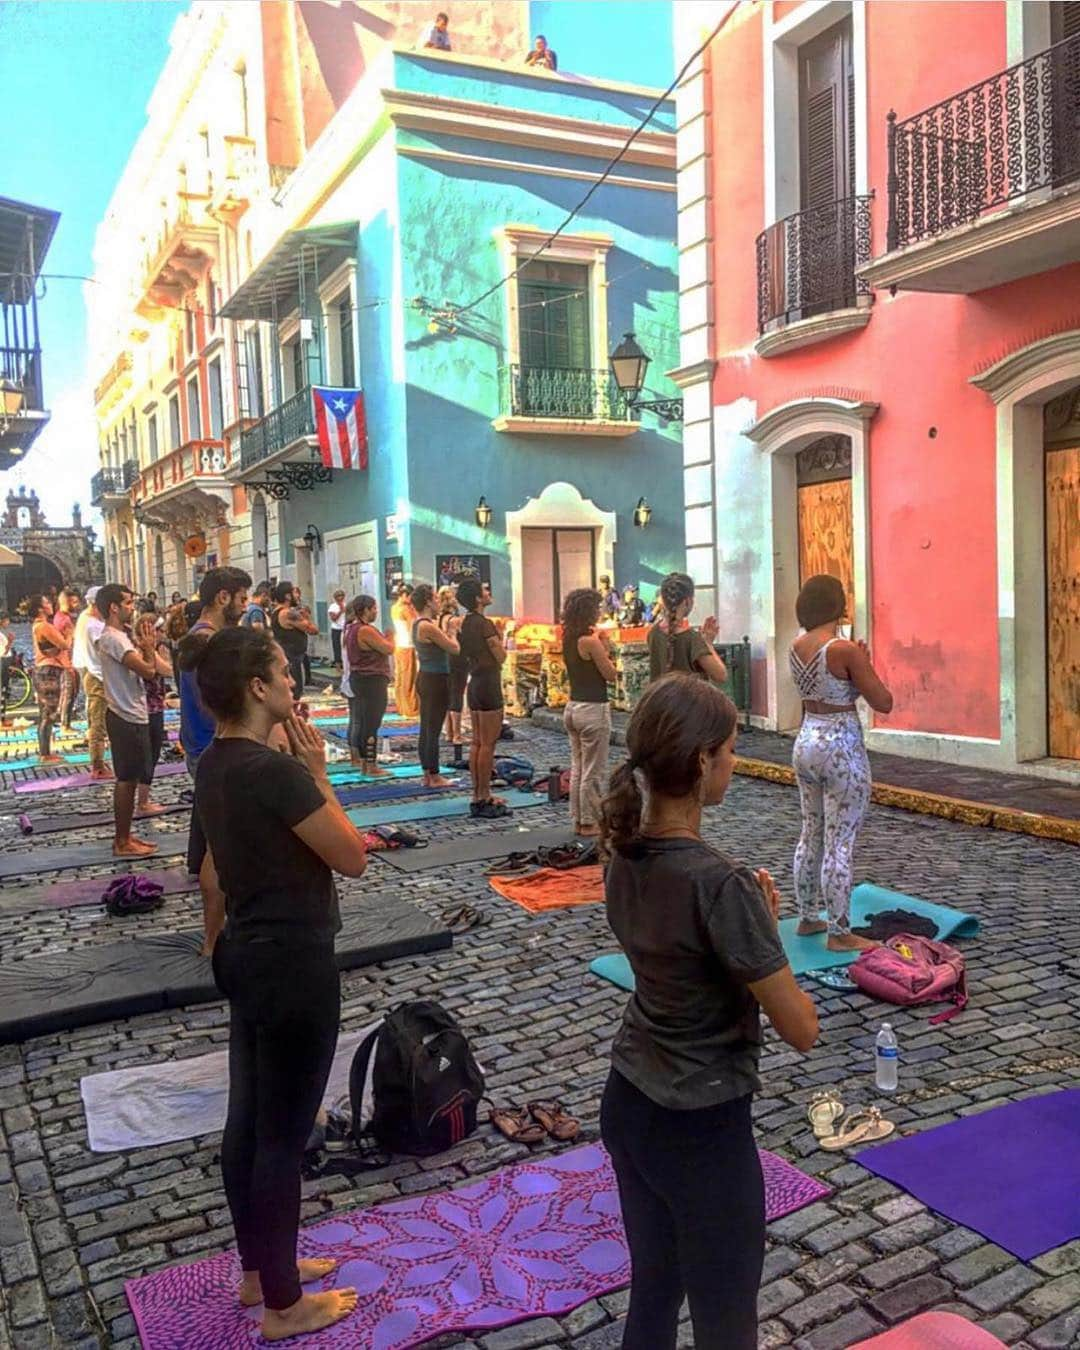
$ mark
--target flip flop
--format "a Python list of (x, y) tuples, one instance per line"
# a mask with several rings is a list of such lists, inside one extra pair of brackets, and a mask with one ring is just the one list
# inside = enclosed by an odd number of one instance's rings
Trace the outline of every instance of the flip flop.
[(887, 1137), (895, 1131), (895, 1124), (883, 1119), (878, 1108), (870, 1107), (848, 1117), (835, 1135), (820, 1139), (820, 1147), (827, 1151), (836, 1151), (859, 1144), (875, 1142)]
[(559, 1142), (569, 1142), (577, 1138), (581, 1128), (580, 1123), (564, 1111), (560, 1103), (547, 1101), (528, 1104), (529, 1115), (540, 1124), (549, 1136)]
[(812, 1126), (815, 1137), (820, 1139), (835, 1136), (835, 1122), (843, 1116), (845, 1109), (836, 1091), (829, 1090), (814, 1094), (807, 1111), (807, 1116)]
[(465, 905), (455, 910), (449, 911), (442, 916), (444, 924), (455, 934), (461, 934), (476, 928), (484, 926), (491, 922), (491, 916), (469, 905)]
[(543, 1141), (546, 1136), (542, 1126), (532, 1121), (527, 1111), (523, 1108), (506, 1107), (500, 1108), (492, 1106), (489, 1113), (489, 1122), (510, 1141), (531, 1145)]

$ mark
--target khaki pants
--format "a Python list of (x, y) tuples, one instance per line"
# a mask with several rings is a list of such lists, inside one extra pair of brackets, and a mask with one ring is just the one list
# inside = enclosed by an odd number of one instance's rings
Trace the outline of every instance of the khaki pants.
[(92, 763), (97, 764), (104, 760), (106, 744), (106, 729), (105, 724), (106, 704), (102, 679), (85, 669), (82, 673), (82, 686), (86, 702), (88, 726), (88, 742)]
[(408, 718), (415, 718), (419, 716), (419, 703), (416, 685), (417, 669), (417, 660), (415, 648), (398, 648), (394, 651), (394, 697), (396, 714)]
[(600, 800), (607, 786), (611, 723), (610, 705), (606, 703), (591, 703), (571, 701), (565, 706), (564, 723), (569, 737), (571, 756), (570, 813), (574, 825), (594, 825), (598, 823)]

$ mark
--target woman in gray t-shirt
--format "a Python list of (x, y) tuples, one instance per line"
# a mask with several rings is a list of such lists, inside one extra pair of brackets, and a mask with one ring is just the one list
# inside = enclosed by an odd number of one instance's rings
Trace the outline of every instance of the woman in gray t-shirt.
[(764, 1008), (779, 1035), (798, 1050), (809, 1050), (819, 1030), (813, 1003), (797, 986), (777, 930), (779, 896), (767, 871), (752, 872), (709, 845), (701, 837), (702, 808), (722, 801), (732, 774), (737, 713), (731, 701), (708, 681), (673, 673), (650, 686), (634, 711), (627, 730), (628, 759), (613, 773), (600, 833), (609, 861), (605, 881), (607, 916), (635, 974), (635, 988), (613, 1045), (612, 1067), (601, 1106), (601, 1132), (615, 1169), (634, 1273), (623, 1350), (668, 1350), (675, 1346), (681, 1297), (688, 1298), (697, 1346), (757, 1350), (757, 1301), (764, 1251), (764, 1185), (750, 1120), (761, 1044), (759, 1008)]

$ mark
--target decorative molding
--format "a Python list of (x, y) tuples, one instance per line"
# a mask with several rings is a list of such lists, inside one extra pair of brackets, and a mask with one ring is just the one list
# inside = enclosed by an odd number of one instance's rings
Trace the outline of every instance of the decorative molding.
[(530, 435), (578, 436), (600, 438), (623, 438), (635, 434), (640, 428), (639, 423), (619, 420), (596, 419), (582, 420), (501, 415), (492, 420), (491, 424), (496, 431)]
[(795, 453), (823, 435), (832, 432), (862, 435), (881, 405), (875, 402), (853, 402), (834, 398), (812, 397), (794, 400), (779, 406), (760, 418), (744, 434), (765, 453), (771, 454), (781, 449)]
[(1072, 329), (1040, 340), (1005, 357), (978, 374), (969, 377), (969, 382), (988, 394), (996, 404), (1018, 392), (1028, 380), (1046, 370), (1080, 359), (1080, 329)]
[[(595, 182), (596, 175), (592, 172), (555, 167), (533, 162), (526, 162), (520, 159), (510, 160), (493, 157), (453, 152), (426, 146), (399, 146), (395, 147), (398, 154), (407, 157), (470, 165), (477, 167), (522, 172), (550, 177)], [(675, 182), (611, 175), (604, 181), (614, 186), (662, 192), (672, 194), (676, 192)]]
[(505, 530), (511, 566), (513, 613), (521, 613), (524, 605), (524, 582), (522, 548), (522, 528), (587, 528), (595, 531), (595, 547), (594, 558), (597, 574), (614, 575), (614, 547), (617, 540), (617, 516), (615, 512), (604, 511), (592, 500), (584, 497), (575, 485), (562, 481), (547, 484), (538, 496), (529, 499), (520, 510), (506, 512)]
[(774, 357), (866, 327), (870, 320), (873, 309), (868, 304), (838, 310), (789, 323), (764, 333), (755, 341), (754, 348), (758, 356), (765, 358)]
[[(521, 77), (604, 91), (624, 92), (648, 97), (650, 101), (655, 100), (662, 92), (661, 88), (591, 77), (562, 71), (551, 71), (536, 67), (512, 68), (503, 60), (435, 49), (419, 49), (399, 45), (392, 48), (394, 55), (418, 60), (433, 60), (443, 64), (453, 64), (498, 72), (502, 77), (508, 73)], [(372, 4), (365, 4), (365, 8), (372, 9)]]
[(837, 433), (831, 433), (819, 438), (803, 448), (796, 456), (796, 478), (798, 487), (852, 477), (852, 442), (850, 436)]
[(684, 389), (692, 387), (698, 384), (711, 382), (716, 366), (716, 361), (712, 359), (704, 359), (681, 366), (666, 372), (666, 376), (679, 388)]

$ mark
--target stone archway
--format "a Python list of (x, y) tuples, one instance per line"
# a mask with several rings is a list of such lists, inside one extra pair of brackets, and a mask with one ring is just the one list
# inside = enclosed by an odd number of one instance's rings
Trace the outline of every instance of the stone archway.
[(32, 595), (46, 593), (50, 588), (61, 589), (68, 581), (58, 565), (44, 554), (34, 551), (25, 551), (23, 555), (23, 568), (5, 568), (0, 579), (5, 589), (7, 610), (14, 612), (22, 600)]

